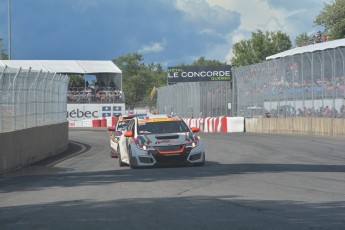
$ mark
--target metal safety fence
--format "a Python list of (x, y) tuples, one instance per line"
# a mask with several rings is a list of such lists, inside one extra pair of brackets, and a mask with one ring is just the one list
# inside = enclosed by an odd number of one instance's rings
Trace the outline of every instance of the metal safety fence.
[(293, 116), (310, 117), (318, 117), (345, 118), (345, 47), (339, 47), (337, 48), (294, 55), (272, 60), (266, 61), (262, 63), (233, 69), (234, 83), (236, 90), (236, 110), (235, 116), (254, 117), (289, 117)]
[(213, 82), (202, 82), (180, 83), (168, 86), (162, 87), (158, 89), (157, 106), (158, 113), (173, 113), (185, 118), (202, 117), (213, 117), (225, 115), (230, 116), (231, 112), (232, 98), (232, 87), (230, 81), (217, 81)]
[(66, 122), (67, 106), (66, 107), (67, 97), (67, 91), (69, 79), (67, 75), (38, 71), (8, 68), (9, 67), (0, 67), (0, 133), (2, 133), (25, 129), (33, 127), (55, 124)]

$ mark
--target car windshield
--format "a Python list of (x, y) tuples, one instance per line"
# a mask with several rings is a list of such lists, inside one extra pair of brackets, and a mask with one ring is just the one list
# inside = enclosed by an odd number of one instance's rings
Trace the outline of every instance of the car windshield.
[(129, 119), (127, 120), (121, 121), (118, 123), (117, 130), (122, 130), (126, 129), (130, 120)]
[(139, 123), (137, 128), (138, 134), (142, 134), (147, 133), (152, 134), (171, 133), (185, 132), (189, 132), (189, 130), (187, 126), (183, 121), (179, 120), (178, 121), (174, 120), (176, 121), (153, 122)]

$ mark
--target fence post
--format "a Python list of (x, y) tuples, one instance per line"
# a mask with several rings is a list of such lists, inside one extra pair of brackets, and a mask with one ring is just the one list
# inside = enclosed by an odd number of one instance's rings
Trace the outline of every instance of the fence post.
[[(4, 98), (3, 97), (3, 92), (4, 94), (3, 87), (3, 81), (6, 69), (7, 69), (7, 66), (5, 66), (5, 67), (0, 75), (0, 97)], [(3, 119), (3, 104), (1, 99), (0, 104), (1, 109), (0, 112), (0, 133), (4, 132), (3, 131), (3, 127), (2, 125)]]
[(15, 131), (16, 129), (16, 124), (17, 118), (16, 113), (17, 115), (16, 111), (17, 107), (16, 104), (16, 100), (15, 85), (16, 79), (19, 74), (20, 73), (22, 68), (19, 68), (19, 69), (14, 78), (12, 82), (13, 87), (12, 94), (12, 100), (13, 106), (14, 110), (13, 108), (12, 126), (12, 131)]
[[(29, 104), (28, 101), (30, 100), (29, 97), (29, 90), (27, 84), (24, 84), (24, 90), (26, 90), (26, 95), (24, 100), (25, 102), (24, 122), (24, 128), (27, 128), (27, 111), (29, 106), (27, 105)], [(31, 72), (31, 67), (30, 67), (27, 74), (26, 79), (24, 80), (27, 80), (23, 82), (26, 82), (27, 81)]]

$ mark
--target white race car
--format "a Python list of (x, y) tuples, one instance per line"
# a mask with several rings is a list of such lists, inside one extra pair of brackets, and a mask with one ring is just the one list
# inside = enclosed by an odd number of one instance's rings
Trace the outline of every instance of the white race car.
[(119, 151), (118, 159), (120, 166), (128, 165), (132, 168), (156, 166), (174, 165), (178, 164), (189, 165), (204, 165), (205, 161), (205, 153), (204, 144), (201, 138), (193, 133), (200, 131), (199, 128), (195, 127), (189, 128), (185, 122), (178, 116), (166, 115), (148, 115), (144, 117), (135, 117), (130, 120), (126, 132), (123, 132), (118, 141)]
[(121, 134), (127, 130), (127, 126), (130, 120), (135, 117), (143, 117), (147, 115), (145, 114), (131, 114), (129, 115), (123, 115), (119, 116), (114, 126), (112, 127), (108, 127), (108, 131), (112, 131), (109, 133), (110, 143), (110, 156), (113, 157), (118, 157), (119, 151), (119, 146), (118, 144)]

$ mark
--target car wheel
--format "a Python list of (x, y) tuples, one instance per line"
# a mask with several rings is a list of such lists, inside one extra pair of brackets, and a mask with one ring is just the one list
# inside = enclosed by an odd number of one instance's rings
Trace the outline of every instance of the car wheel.
[(132, 153), (131, 149), (128, 150), (129, 164), (130, 168), (133, 169), (137, 168), (137, 166), (133, 160)]
[(205, 153), (204, 153), (202, 158), (202, 162), (200, 163), (196, 163), (193, 165), (198, 166), (203, 166), (205, 163)]
[(122, 167), (126, 165), (122, 162), (121, 157), (119, 146), (118, 147), (117, 149), (118, 153), (118, 162), (120, 167)]

